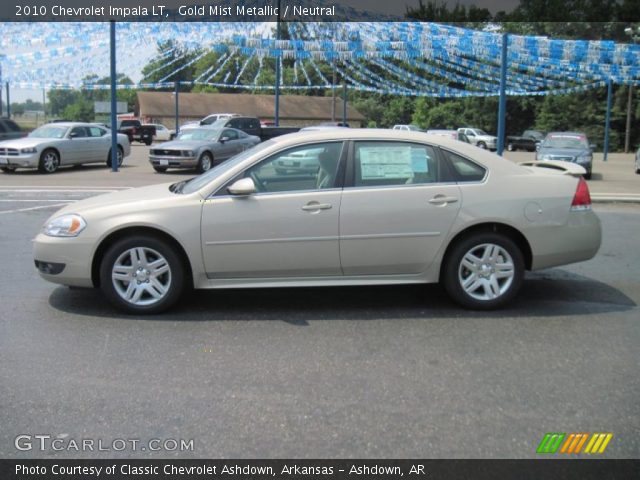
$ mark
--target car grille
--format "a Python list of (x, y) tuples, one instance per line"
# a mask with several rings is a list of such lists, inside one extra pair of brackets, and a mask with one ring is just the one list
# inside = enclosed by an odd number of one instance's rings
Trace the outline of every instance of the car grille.
[(153, 149), (152, 151), (151, 149), (151, 154), (155, 155), (176, 156), (182, 156), (182, 151), (178, 150), (173, 150), (157, 149)]
[(0, 155), (9, 156), (18, 156), (19, 154), (19, 150), (15, 148), (0, 148)]

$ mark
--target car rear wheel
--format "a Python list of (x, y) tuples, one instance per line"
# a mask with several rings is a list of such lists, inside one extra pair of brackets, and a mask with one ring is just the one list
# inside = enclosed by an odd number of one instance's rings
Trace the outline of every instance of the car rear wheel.
[[(119, 167), (121, 167), (123, 163), (124, 155), (123, 150), (121, 146), (118, 146), (117, 156), (118, 166)], [(111, 168), (112, 167), (111, 156), (112, 151), (110, 149), (108, 154), (106, 163), (107, 167)]]
[(512, 143), (508, 143), (507, 148), (508, 151), (514, 151), (515, 149), (513, 144)]
[(202, 153), (198, 161), (197, 168), (197, 172), (199, 173), (203, 173), (211, 169), (211, 168), (213, 164), (213, 159), (210, 153), (206, 152), (205, 152), (203, 153)]
[(38, 169), (41, 173), (54, 173), (58, 168), (60, 164), (60, 159), (59, 155), (55, 150), (51, 149), (47, 149), (41, 153), (39, 162)]
[(166, 242), (152, 236), (136, 236), (120, 240), (108, 249), (101, 263), (100, 272), (101, 289), (109, 301), (119, 308), (129, 313), (137, 313), (148, 314), (161, 312), (171, 307), (178, 299), (184, 288), (185, 270), (181, 260)]
[(524, 276), (524, 260), (522, 252), (512, 240), (501, 234), (487, 232), (474, 235), (463, 239), (455, 245), (445, 261), (443, 276), (443, 283), (445, 288), (454, 301), (467, 308), (485, 310), (497, 308), (507, 303), (516, 295), (522, 284)]

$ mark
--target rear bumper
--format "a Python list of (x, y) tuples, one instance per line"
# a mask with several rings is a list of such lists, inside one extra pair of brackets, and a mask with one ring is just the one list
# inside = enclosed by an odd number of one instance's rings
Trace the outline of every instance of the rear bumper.
[(530, 241), (533, 255), (532, 270), (534, 270), (573, 263), (588, 260), (595, 256), (601, 245), (602, 233), (600, 220), (593, 211), (571, 211), (566, 225), (543, 228), (537, 227), (531, 231)]

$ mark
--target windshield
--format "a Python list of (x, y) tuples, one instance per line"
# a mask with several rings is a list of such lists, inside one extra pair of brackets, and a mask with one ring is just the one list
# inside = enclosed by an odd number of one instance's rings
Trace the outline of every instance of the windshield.
[(55, 126), (48, 126), (43, 126), (31, 132), (28, 136), (35, 138), (52, 138), (59, 139), (64, 137), (69, 127)]
[(573, 149), (579, 149), (588, 148), (588, 144), (587, 140), (585, 136), (571, 135), (555, 135), (551, 136), (548, 136), (543, 143), (543, 147), (548, 148)]
[(189, 194), (201, 189), (213, 180), (231, 169), (249, 157), (271, 146), (276, 143), (274, 140), (268, 140), (238, 154), (230, 159), (219, 164), (210, 170), (188, 181), (181, 190), (182, 193)]
[(179, 134), (177, 138), (180, 140), (216, 140), (220, 131), (219, 129), (190, 129), (183, 132)]

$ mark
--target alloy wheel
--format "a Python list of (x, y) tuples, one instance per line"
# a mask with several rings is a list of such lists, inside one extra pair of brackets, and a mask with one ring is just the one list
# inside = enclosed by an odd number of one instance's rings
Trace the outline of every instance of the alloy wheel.
[(488, 243), (473, 246), (463, 257), (458, 267), (458, 280), (463, 290), (471, 297), (477, 300), (484, 301), (497, 299), (509, 289), (514, 279), (515, 273), (514, 261), (506, 249), (499, 245)]
[(145, 306), (154, 304), (162, 300), (170, 290), (172, 278), (169, 262), (156, 250), (146, 247), (135, 247), (127, 250), (118, 256), (111, 269), (111, 277), (113, 286), (118, 295), (127, 302), (134, 305)]

